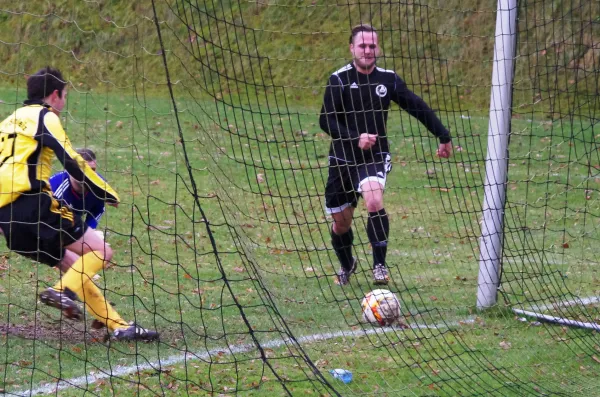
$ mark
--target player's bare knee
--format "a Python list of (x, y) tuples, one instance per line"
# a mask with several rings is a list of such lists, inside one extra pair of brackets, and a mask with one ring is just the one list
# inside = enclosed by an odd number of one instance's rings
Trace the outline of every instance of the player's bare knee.
[(368, 213), (369, 212), (377, 212), (384, 208), (383, 205), (383, 199), (380, 197), (374, 197), (369, 200), (366, 201), (366, 205)]
[(107, 244), (105, 244), (102, 248), (94, 250), (94, 254), (99, 258), (103, 259), (104, 263), (104, 267), (108, 266), (113, 256), (113, 251), (111, 247)]
[(346, 223), (334, 222), (333, 227), (333, 232), (337, 235), (342, 235), (346, 233), (350, 230), (351, 224), (351, 222)]

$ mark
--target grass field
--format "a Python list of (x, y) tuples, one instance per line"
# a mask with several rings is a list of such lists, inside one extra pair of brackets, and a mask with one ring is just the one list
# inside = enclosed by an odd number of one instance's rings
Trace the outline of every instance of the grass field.
[[(360, 299), (372, 288), (370, 250), (364, 229), (365, 213), (361, 206), (355, 225), (359, 272), (348, 287), (334, 285), (336, 262), (330, 248), (328, 226), (322, 200), (329, 140), (317, 127), (317, 108), (293, 106), (277, 113), (249, 104), (233, 107), (210, 101), (192, 101), (186, 92), (176, 91), (177, 115), (167, 93), (149, 95), (139, 92), (78, 93), (72, 88), (63, 121), (74, 145), (92, 147), (99, 156), (99, 170), (122, 196), (120, 208), (109, 208), (101, 226), (116, 253), (113, 265), (97, 281), (124, 318), (161, 331), (159, 344), (102, 343), (103, 332), (63, 319), (57, 311), (38, 304), (37, 293), (58, 278), (58, 272), (7, 252), (3, 241), (0, 276), (0, 383), (5, 394), (54, 393), (58, 380), (67, 380), (58, 393), (67, 396), (92, 394), (241, 395), (374, 395), (406, 396), (491, 394), (495, 395), (598, 394), (596, 333), (535, 323), (533, 318), (520, 321), (510, 308), (598, 295), (598, 193), (597, 158), (589, 149), (594, 140), (591, 127), (582, 124), (577, 135), (559, 122), (513, 119), (507, 214), (502, 292), (499, 307), (479, 314), (475, 307), (487, 121), (485, 117), (460, 118), (457, 114), (440, 115), (456, 134), (454, 144), (463, 148), (449, 161), (434, 157), (436, 143), (416, 122), (394, 110), (389, 120), (394, 159), (386, 194), (386, 207), (391, 219), (391, 241), (388, 259), (393, 282), (389, 288), (399, 295), (410, 328), (378, 330), (360, 320)], [(9, 114), (23, 94), (3, 89), (1, 114)], [(355, 376), (347, 386), (327, 374), (332, 368), (349, 368)], [(592, 305), (560, 314), (595, 321), (597, 309)]]

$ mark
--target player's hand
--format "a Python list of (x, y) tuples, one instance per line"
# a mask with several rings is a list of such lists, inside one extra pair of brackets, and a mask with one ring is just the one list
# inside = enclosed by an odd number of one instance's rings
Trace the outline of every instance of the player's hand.
[(365, 150), (367, 150), (371, 148), (376, 142), (378, 134), (374, 134), (362, 133), (364, 134), (360, 134), (359, 141), (358, 145), (360, 149)]
[(440, 143), (436, 153), (438, 157), (443, 158), (449, 158), (452, 154), (452, 150), (453, 150), (452, 146), (452, 142), (447, 142), (449, 143)]

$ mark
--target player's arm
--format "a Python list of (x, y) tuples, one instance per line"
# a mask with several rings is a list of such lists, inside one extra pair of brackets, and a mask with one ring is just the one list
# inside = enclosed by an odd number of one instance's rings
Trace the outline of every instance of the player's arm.
[(400, 77), (396, 75), (395, 80), (395, 85), (392, 98), (399, 106), (421, 122), (429, 131), (439, 139), (440, 144), (447, 144), (451, 142), (451, 137), (449, 132), (439, 119), (433, 110), (426, 104), (424, 100), (409, 90), (405, 83)]
[(51, 148), (68, 173), (74, 178), (85, 183), (86, 187), (97, 197), (109, 203), (117, 203), (120, 201), (116, 192), (88, 166), (86, 161), (73, 149), (69, 140), (61, 124), (58, 116), (51, 112), (47, 111), (41, 113), (40, 127), (35, 137), (42, 145)]
[(321, 111), (319, 121), (321, 129), (328, 134), (334, 139), (351, 140), (358, 142), (359, 136), (358, 132), (348, 128), (346, 124), (346, 115), (343, 106), (343, 86), (338, 76), (332, 75), (329, 79), (328, 84), (325, 90), (323, 105)]

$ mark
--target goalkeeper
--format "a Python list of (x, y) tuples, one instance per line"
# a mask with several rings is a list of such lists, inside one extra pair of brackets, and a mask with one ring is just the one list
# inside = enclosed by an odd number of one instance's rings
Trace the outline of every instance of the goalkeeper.
[(67, 93), (66, 84), (60, 71), (47, 66), (29, 77), (27, 83), (28, 98), (22, 107), (0, 123), (0, 226), (10, 249), (24, 256), (53, 267), (58, 266), (64, 274), (56, 285), (42, 292), (39, 297), (43, 303), (60, 309), (69, 318), (79, 319), (81, 315), (78, 305), (68, 296), (67, 289), (75, 293), (94, 317), (107, 326), (116, 340), (156, 340), (160, 336), (157, 332), (127, 323), (105, 299), (101, 291), (92, 281), (92, 277), (111, 261), (113, 250), (67, 206), (63, 205), (52, 196), (49, 181), (52, 160), (56, 156), (70, 175), (77, 180), (84, 181), (87, 190), (108, 203), (118, 204), (119, 198), (115, 191), (96, 174), (79, 154), (74, 151), (58, 117), (65, 105)]
[[(66, 171), (61, 171), (51, 176), (49, 180), (52, 191), (55, 198), (68, 204), (71, 208), (79, 213), (82, 217), (85, 216), (85, 222), (90, 229), (97, 229), (99, 222), (105, 211), (105, 202), (102, 198), (98, 197), (85, 188), (85, 185), (74, 178)], [(75, 150), (87, 163), (90, 168), (96, 172), (97, 165), (96, 158), (96, 154), (89, 148)], [(103, 238), (103, 234), (99, 231), (96, 233)], [(101, 174), (97, 175), (104, 180)], [(112, 206), (117, 204), (108, 204)]]

